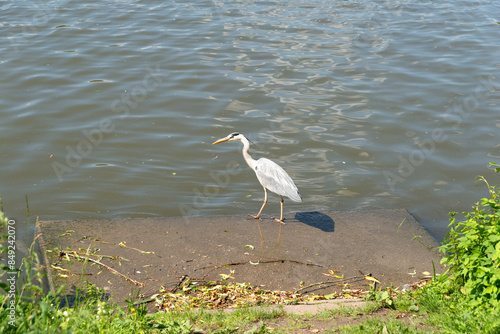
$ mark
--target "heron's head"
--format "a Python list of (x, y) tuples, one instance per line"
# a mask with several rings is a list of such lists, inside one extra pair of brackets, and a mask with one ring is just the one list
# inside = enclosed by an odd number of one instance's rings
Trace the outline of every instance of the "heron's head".
[(234, 132), (230, 134), (229, 135), (214, 142), (213, 144), (216, 144), (224, 142), (237, 141), (241, 141), (244, 137), (243, 135), (236, 132)]

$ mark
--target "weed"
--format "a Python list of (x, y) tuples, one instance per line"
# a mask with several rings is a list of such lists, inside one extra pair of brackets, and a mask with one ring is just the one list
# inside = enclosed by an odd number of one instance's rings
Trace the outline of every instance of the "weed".
[(379, 290), (375, 289), (375, 283), (370, 285), (371, 288), (365, 298), (368, 300), (377, 301), (381, 307), (393, 309), (395, 308), (395, 299), (400, 292), (392, 286), (385, 288), (387, 289)]
[[(491, 187), (483, 176), (477, 176), (476, 185), (480, 180), (488, 186), (489, 198), (484, 198), (474, 205), (471, 213), (463, 212), (466, 220), (456, 223), (456, 212), (451, 213), (450, 231), (447, 235), (443, 244), (440, 249), (445, 255), (441, 262), (449, 268), (450, 280), (449, 288), (455, 291), (460, 291), (464, 296), (471, 310), (477, 310), (485, 306), (500, 307), (500, 189), (498, 185)], [(495, 169), (498, 173), (500, 168)]]

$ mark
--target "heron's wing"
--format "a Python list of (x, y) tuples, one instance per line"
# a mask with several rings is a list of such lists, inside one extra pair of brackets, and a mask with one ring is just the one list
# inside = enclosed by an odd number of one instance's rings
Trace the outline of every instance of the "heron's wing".
[(301, 202), (302, 200), (299, 191), (291, 178), (284, 169), (274, 162), (266, 158), (257, 159), (254, 170), (258, 179), (262, 185), (264, 187), (271, 191), (280, 195), (289, 197), (293, 202)]

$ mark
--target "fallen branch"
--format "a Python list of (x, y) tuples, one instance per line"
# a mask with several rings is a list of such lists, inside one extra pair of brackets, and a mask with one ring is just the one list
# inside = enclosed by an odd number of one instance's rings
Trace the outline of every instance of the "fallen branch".
[(255, 265), (262, 264), (290, 262), (291, 263), (309, 266), (312, 266), (324, 268), (322, 265), (311, 263), (307, 263), (294, 260), (280, 259), (276, 260), (267, 260), (259, 261), (256, 263), (254, 263), (250, 261), (232, 262), (221, 265), (206, 266), (204, 267), (194, 269), (197, 270), (210, 269), (214, 270), (225, 267), (239, 265), (245, 265), (250, 264)]
[(363, 276), (354, 276), (352, 277), (341, 279), (334, 281), (326, 281), (310, 284), (299, 289), (294, 291), (294, 293), (298, 293), (309, 288), (322, 285), (329, 285), (333, 284), (344, 283), (351, 280), (356, 279), (360, 279), (365, 277)]
[(177, 289), (181, 288), (180, 287), (183, 283), (188, 277), (188, 275), (183, 275), (176, 286), (175, 287), (171, 289), (171, 293), (175, 293)]
[[(127, 259), (120, 256), (115, 256), (99, 254), (98, 255), (94, 255), (96, 256), (102, 259), (103, 258), (108, 258), (112, 260), (121, 260), (130, 262), (131, 261)], [(71, 251), (74, 255), (83, 256), (88, 256), (89, 254), (87, 253), (76, 252), (75, 250)], [(92, 255), (93, 255), (95, 254), (90, 254)]]
[(130, 249), (138, 251), (144, 254), (154, 254), (154, 252), (150, 252), (141, 250), (137, 248), (131, 247), (125, 245), (125, 241), (124, 243), (123, 241), (118, 244), (118, 246), (119, 246)]
[(75, 258), (81, 260), (88, 261), (92, 263), (94, 263), (107, 269), (113, 273), (121, 277), (137, 286), (141, 286), (144, 287), (147, 285), (130, 278), (111, 267), (97, 260), (91, 258), (87, 256), (78, 255), (75, 251), (71, 252), (72, 253), (68, 252), (61, 251), (59, 256), (65, 256)]

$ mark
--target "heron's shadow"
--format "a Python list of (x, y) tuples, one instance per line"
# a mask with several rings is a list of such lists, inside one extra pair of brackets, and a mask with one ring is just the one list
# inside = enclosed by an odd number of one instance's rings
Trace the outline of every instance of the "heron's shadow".
[(314, 211), (309, 212), (300, 212), (296, 213), (295, 218), (300, 222), (319, 229), (325, 232), (334, 232), (335, 224), (332, 218), (325, 214)]

